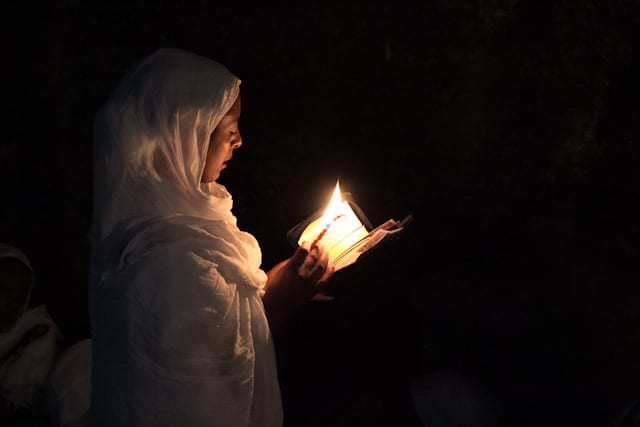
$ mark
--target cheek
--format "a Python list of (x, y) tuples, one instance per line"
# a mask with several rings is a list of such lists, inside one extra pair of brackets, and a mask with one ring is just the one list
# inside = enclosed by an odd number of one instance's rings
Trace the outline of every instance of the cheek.
[(207, 159), (208, 163), (215, 164), (219, 163), (221, 158), (223, 158), (224, 154), (224, 147), (220, 144), (215, 144), (210, 147), (210, 148), (207, 154)]
[(218, 140), (212, 139), (209, 146), (206, 157), (205, 171), (212, 171), (220, 167), (225, 158), (226, 154), (224, 147), (224, 143), (222, 143)]
[(218, 149), (219, 143), (216, 138), (214, 133), (209, 142), (209, 145), (207, 149), (206, 161), (209, 163), (215, 158), (216, 153)]

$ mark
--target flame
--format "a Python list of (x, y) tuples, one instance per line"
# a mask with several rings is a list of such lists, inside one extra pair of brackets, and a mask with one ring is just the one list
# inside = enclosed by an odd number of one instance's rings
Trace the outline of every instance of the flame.
[(344, 207), (345, 203), (342, 197), (342, 194), (339, 186), (339, 182), (337, 182), (333, 194), (327, 207), (322, 217), (321, 218), (321, 222), (325, 224), (329, 224), (344, 211)]
[(343, 199), (341, 190), (338, 181), (332, 196), (322, 216), (310, 224), (301, 235), (298, 242), (300, 244), (305, 241), (316, 243), (321, 242), (329, 252), (329, 263), (347, 248), (359, 240), (366, 236), (368, 232), (352, 209), (348, 202)]

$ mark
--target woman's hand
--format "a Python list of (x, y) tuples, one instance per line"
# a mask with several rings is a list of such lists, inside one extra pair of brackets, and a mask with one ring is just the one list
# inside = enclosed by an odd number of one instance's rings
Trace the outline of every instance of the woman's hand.
[(328, 264), (328, 252), (320, 245), (310, 247), (307, 242), (303, 242), (296, 250), (291, 258), (278, 264), (267, 273), (268, 279), (263, 300), (267, 316), (272, 329), (278, 329), (287, 317), (311, 298), (317, 293), (319, 285), (328, 281), (334, 273), (334, 268)]

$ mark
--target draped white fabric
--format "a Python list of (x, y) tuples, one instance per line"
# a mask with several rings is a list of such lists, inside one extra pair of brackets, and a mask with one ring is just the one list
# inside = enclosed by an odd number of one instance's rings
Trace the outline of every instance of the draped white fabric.
[(83, 425), (89, 426), (89, 414), (91, 390), (91, 354), (92, 342), (90, 338), (78, 341), (63, 350), (60, 354), (50, 372), (47, 384), (46, 394), (51, 426), (70, 426), (79, 427)]
[[(40, 305), (24, 312), (9, 331), (0, 334), (0, 388), (0, 395), (19, 408), (28, 407), (33, 403), (41, 391), (59, 350), (59, 346), (62, 336), (58, 327), (51, 318), (45, 305)], [(20, 344), (28, 334), (32, 333), (37, 330), (37, 337), (26, 344)]]
[(221, 184), (200, 184), (210, 134), (238, 96), (240, 81), (223, 66), (198, 55), (174, 49), (159, 49), (132, 68), (125, 76), (96, 118), (94, 130), (94, 211), (92, 229), (90, 308), (93, 345), (92, 395), (91, 424), (97, 426), (275, 426), (283, 423), (274, 352), (261, 298), (267, 275), (261, 269), (261, 251), (254, 237), (238, 229), (232, 210), (232, 197)]

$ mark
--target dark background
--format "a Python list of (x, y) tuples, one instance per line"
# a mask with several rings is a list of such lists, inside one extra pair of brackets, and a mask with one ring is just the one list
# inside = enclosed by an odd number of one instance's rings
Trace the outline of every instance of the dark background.
[(37, 273), (34, 304), (45, 303), (65, 334), (66, 345), (90, 336), (86, 299), (91, 193), (90, 130), (95, 111), (128, 65), (159, 47), (182, 47), (223, 62), (242, 79), (244, 145), (220, 180), (233, 193), (240, 227), (253, 233), (262, 244), (266, 269), (292, 253), (285, 232), (325, 203), (338, 178), (374, 223), (412, 213), (415, 219), (404, 234), (336, 276), (329, 290), (336, 298), (335, 303), (310, 303), (276, 342), (289, 425), (416, 425), (408, 385), (420, 374), (443, 369), (463, 375), (500, 402), (508, 426), (605, 426), (637, 395), (640, 376), (640, 193), (640, 92), (638, 56), (640, 9), (638, 1), (436, 1), (417, 2), (301, 2), (288, 6), (233, 3), (147, 1), (109, 2), (60, 1), (5, 10), (5, 17), (15, 28), (5, 27), (5, 131), (2, 144), (0, 239), (20, 247), (31, 257)]

